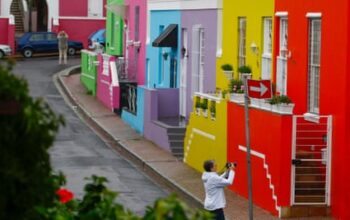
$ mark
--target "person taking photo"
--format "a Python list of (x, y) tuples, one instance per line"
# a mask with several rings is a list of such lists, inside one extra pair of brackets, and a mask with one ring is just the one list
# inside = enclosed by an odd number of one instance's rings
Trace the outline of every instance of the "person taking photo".
[(221, 175), (217, 174), (217, 163), (213, 160), (206, 160), (203, 165), (205, 171), (202, 175), (202, 180), (204, 185), (205, 191), (205, 195), (204, 208), (214, 214), (216, 220), (225, 220), (224, 213), (224, 209), (226, 205), (226, 201), (224, 191), (224, 187), (232, 184), (234, 179), (235, 172), (234, 171), (236, 164), (234, 163), (227, 163), (226, 168), (227, 168), (226, 172)]

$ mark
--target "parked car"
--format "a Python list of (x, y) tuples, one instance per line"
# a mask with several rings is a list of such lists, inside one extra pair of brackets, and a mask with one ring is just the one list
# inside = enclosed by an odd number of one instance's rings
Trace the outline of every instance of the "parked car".
[(103, 46), (103, 48), (105, 47), (106, 37), (106, 29), (100, 29), (90, 34), (90, 35), (88, 39), (88, 47), (91, 49), (95, 49), (95, 47), (96, 43), (97, 43)]
[[(52, 32), (27, 32), (17, 40), (17, 51), (21, 53), (22, 53), (23, 56), (28, 58), (33, 56), (34, 52), (35, 53), (58, 52), (58, 43), (57, 34)], [(82, 42), (68, 40), (68, 52), (67, 50), (68, 55), (72, 55), (77, 54), (75, 53), (80, 50), (84, 47), (83, 46)]]
[(5, 56), (7, 56), (11, 54), (11, 47), (8, 45), (0, 44), (0, 59), (1, 59)]

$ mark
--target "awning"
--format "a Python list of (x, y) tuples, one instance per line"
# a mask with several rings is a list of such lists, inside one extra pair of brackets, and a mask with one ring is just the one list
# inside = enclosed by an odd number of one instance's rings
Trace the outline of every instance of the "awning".
[(178, 31), (178, 25), (176, 24), (171, 24), (153, 41), (152, 46), (155, 47), (177, 47)]

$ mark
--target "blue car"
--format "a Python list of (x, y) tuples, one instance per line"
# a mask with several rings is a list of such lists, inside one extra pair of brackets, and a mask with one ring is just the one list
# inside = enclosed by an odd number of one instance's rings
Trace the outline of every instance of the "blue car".
[(94, 43), (98, 43), (104, 47), (105, 47), (106, 37), (106, 29), (100, 29), (90, 34), (90, 35), (88, 39), (88, 45), (90, 49), (94, 49)]
[[(23, 56), (27, 58), (32, 57), (34, 53), (39, 53), (58, 52), (58, 43), (57, 34), (52, 32), (27, 32), (17, 40), (17, 48), (16, 50), (21, 53), (22, 53)], [(72, 55), (76, 54), (76, 52), (84, 48), (82, 42), (72, 41), (68, 40), (68, 52), (67, 50), (68, 55)]]

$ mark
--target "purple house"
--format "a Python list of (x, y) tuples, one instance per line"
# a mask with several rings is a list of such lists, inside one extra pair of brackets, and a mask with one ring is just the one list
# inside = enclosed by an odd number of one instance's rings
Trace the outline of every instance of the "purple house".
[(207, 93), (215, 90), (216, 57), (217, 51), (217, 36), (218, 14), (221, 13), (221, 1), (209, 1), (205, 0), (161, 2), (153, 0), (149, 0), (148, 4), (149, 16), (149, 30), (147, 38), (146, 73), (146, 85), (143, 89), (144, 97), (144, 136), (175, 155), (181, 158), (183, 153), (183, 143), (186, 125), (189, 115), (192, 110), (192, 100), (196, 92), (203, 92)]

